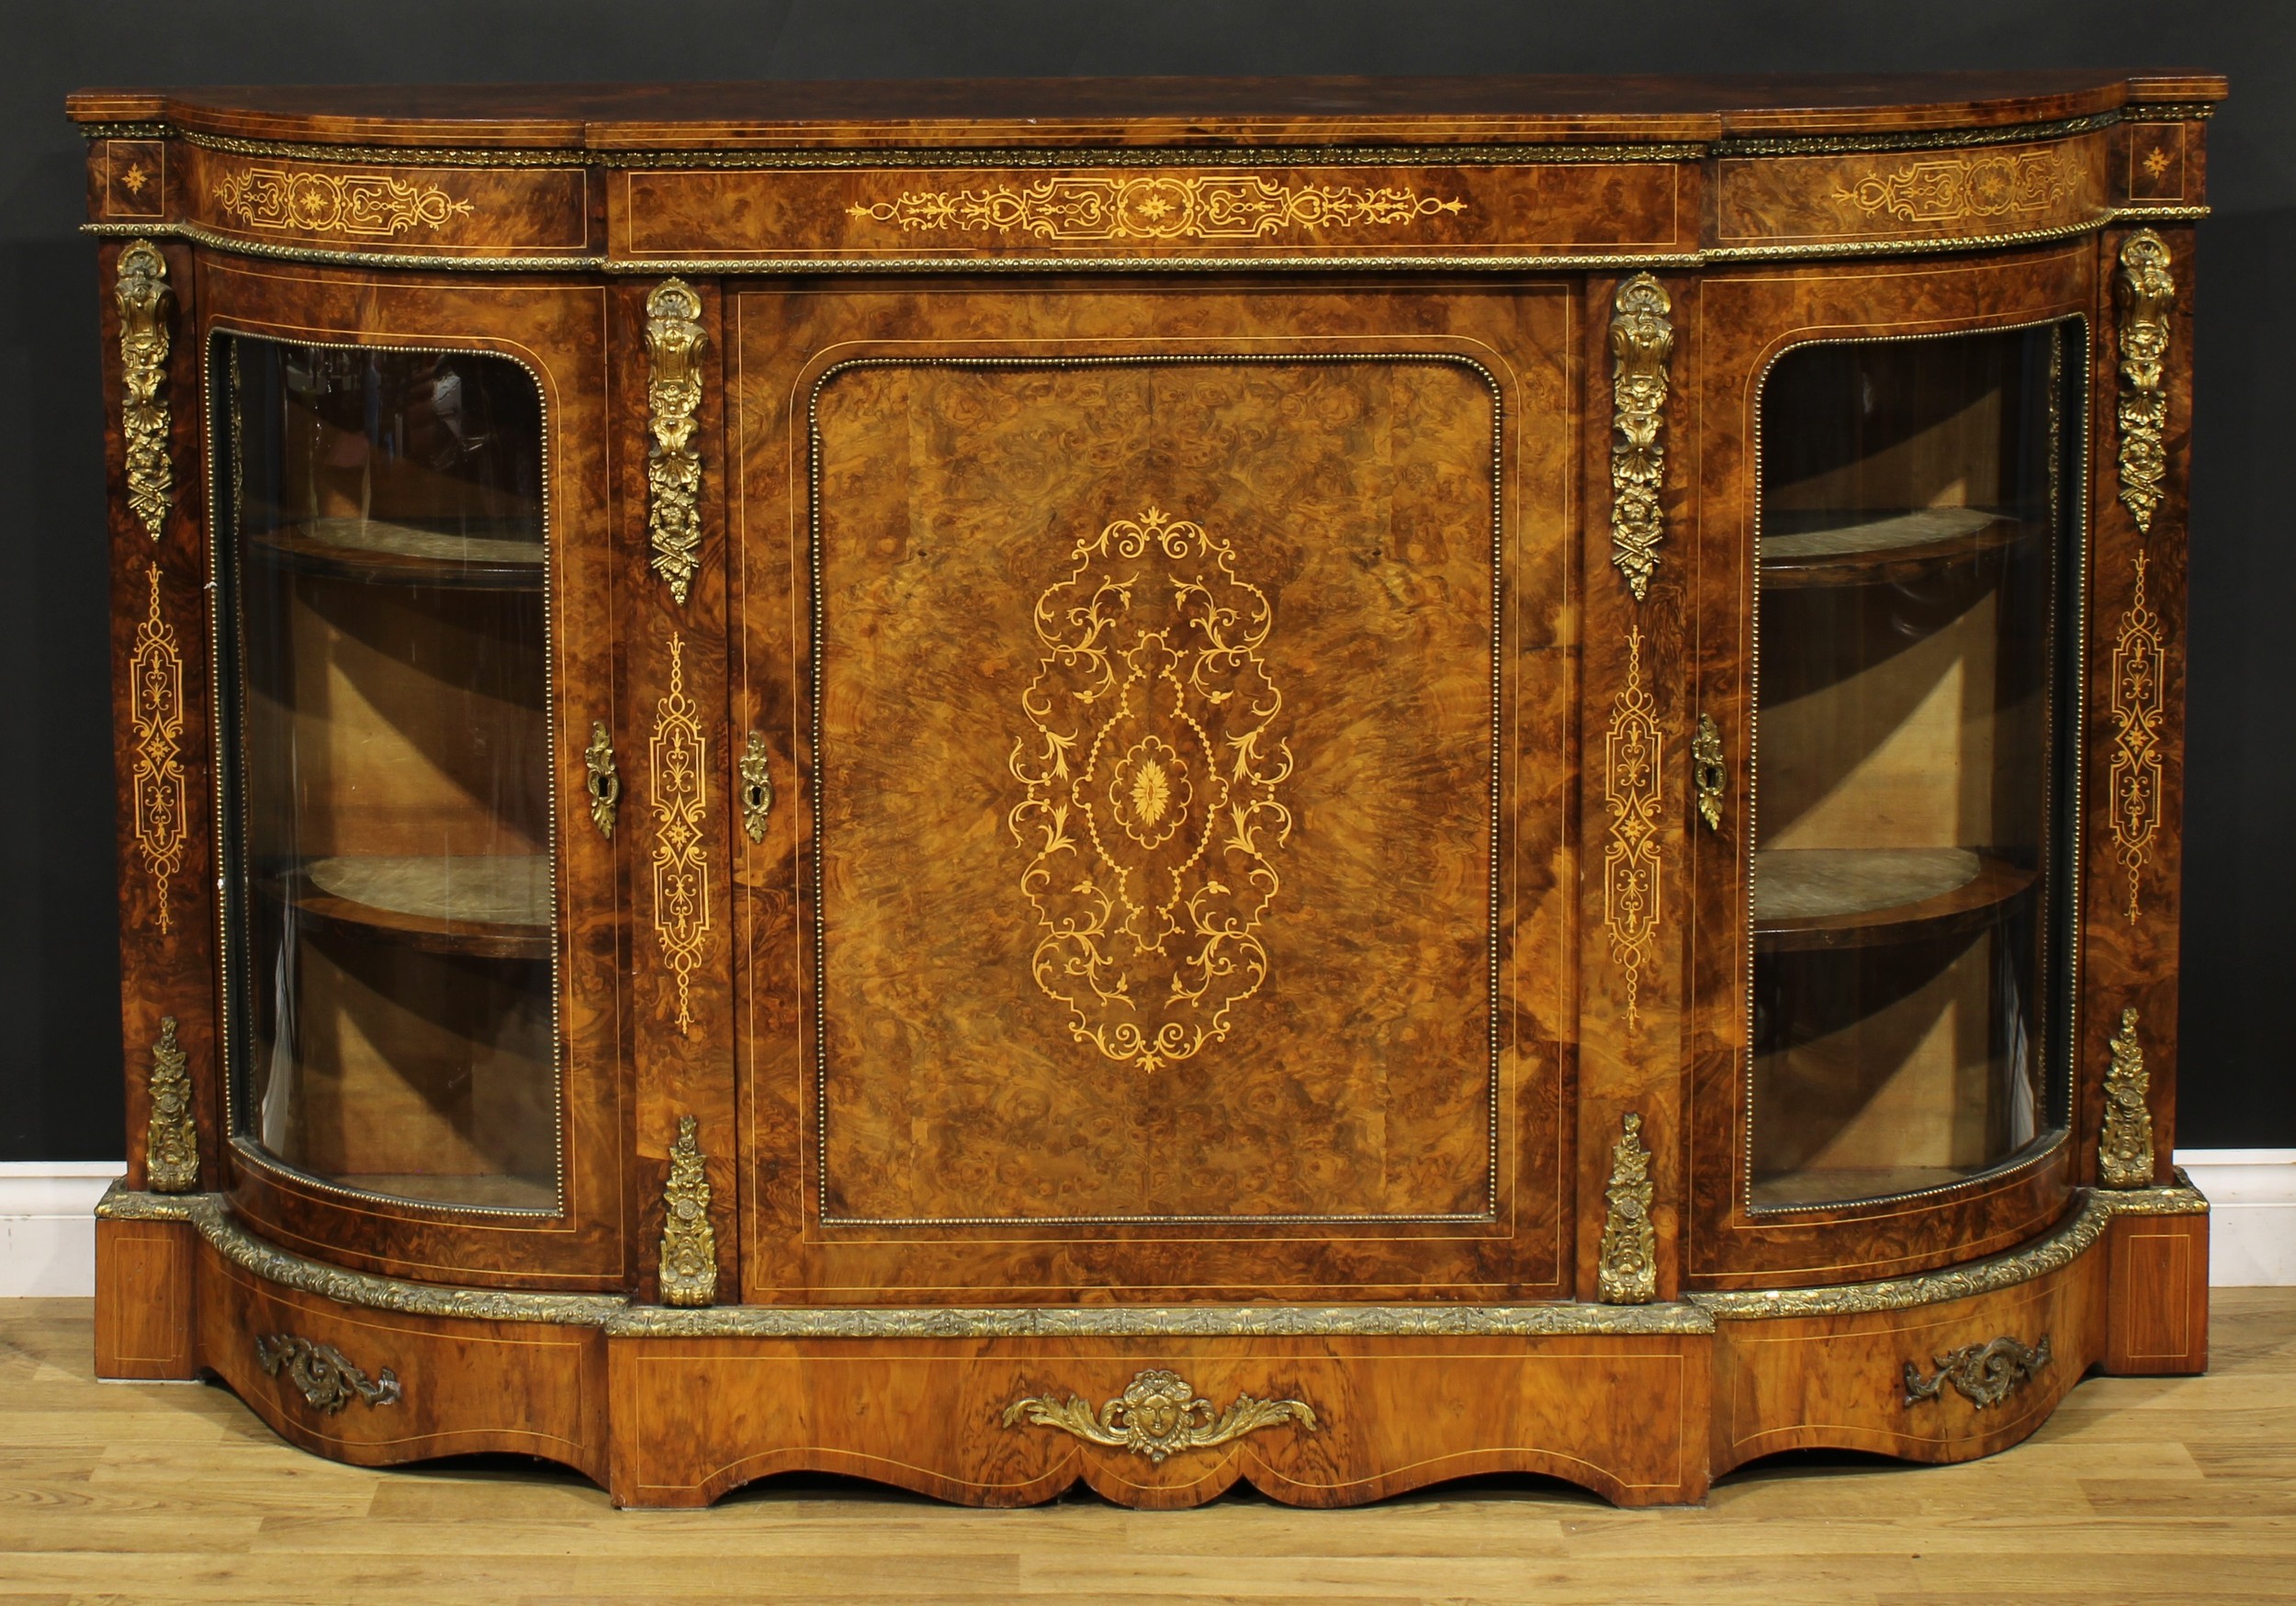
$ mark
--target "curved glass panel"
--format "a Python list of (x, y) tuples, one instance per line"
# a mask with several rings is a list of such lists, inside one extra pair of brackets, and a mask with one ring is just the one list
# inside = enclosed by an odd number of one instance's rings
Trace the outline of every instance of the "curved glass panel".
[(2069, 881), (2080, 387), (2067, 376), (2086, 349), (2076, 323), (2003, 332), (1800, 348), (1778, 360), (1762, 395), (1752, 904), (1751, 1204), (1777, 1207), (1883, 1197), (1954, 1184), (2035, 1150), (2059, 1126), (2070, 990)]
[(241, 1139), (290, 1169), (344, 1188), (436, 1205), (555, 1210), (558, 1165), (541, 400), (535, 379), (512, 360), (476, 354), (334, 348), (225, 337), (219, 350), (229, 517), (217, 540), (227, 772), (225, 788), (227, 1005), (235, 1117)]

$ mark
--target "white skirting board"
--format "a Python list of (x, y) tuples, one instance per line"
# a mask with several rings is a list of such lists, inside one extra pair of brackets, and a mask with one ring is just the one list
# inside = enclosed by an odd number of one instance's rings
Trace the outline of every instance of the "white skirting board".
[(2211, 1203), (2210, 1242), (2210, 1283), (2215, 1286), (2296, 1286), (2296, 1149), (2178, 1151), (2175, 1159)]
[[(94, 1206), (123, 1168), (118, 1162), (0, 1162), (0, 1297), (91, 1297), (94, 1291)], [(2213, 1286), (2296, 1286), (2296, 1149), (2178, 1151), (2176, 1159), (2212, 1202), (2211, 1281)]]
[(92, 1297), (95, 1286), (95, 1207), (111, 1182), (124, 1174), (120, 1162), (0, 1162), (0, 1297)]

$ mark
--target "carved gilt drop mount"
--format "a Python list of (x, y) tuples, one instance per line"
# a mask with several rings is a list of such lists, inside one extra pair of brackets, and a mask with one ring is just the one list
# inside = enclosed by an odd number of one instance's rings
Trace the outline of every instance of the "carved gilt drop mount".
[(647, 462), (650, 567), (668, 586), (675, 602), (684, 604), (699, 565), (702, 465), (694, 442), (703, 391), (700, 354), (705, 343), (700, 297), (686, 282), (674, 276), (662, 282), (647, 297), (645, 339), (649, 359), (648, 427), (651, 437)]
[(2099, 1179), (2105, 1187), (2119, 1189), (2144, 1187), (2152, 1183), (2155, 1159), (2148, 1103), (2149, 1078), (2137, 1034), (2139, 1011), (2130, 1006), (2122, 1011), (2119, 1029), (2109, 1043), (2110, 1059), (2103, 1084), (2104, 1111), (2098, 1162)]
[(1613, 1165), (1605, 1190), (1606, 1216), (1599, 1250), (1597, 1291), (1603, 1302), (1612, 1304), (1645, 1304), (1656, 1297), (1655, 1230), (1650, 1213), (1654, 1190), (1649, 1172), (1651, 1154), (1641, 1140), (1642, 1117), (1631, 1111), (1623, 1117), (1621, 1136), (1613, 1149)]
[(669, 1174), (664, 1191), (664, 1223), (659, 1252), (658, 1275), (662, 1305), (695, 1308), (714, 1302), (717, 1275), (714, 1229), (710, 1218), (711, 1190), (698, 1140), (698, 1119), (690, 1115), (680, 1117), (678, 1137), (670, 1151)]
[(118, 260), (116, 291), (121, 357), (122, 429), (129, 506), (154, 543), (162, 536), (173, 492), (169, 450), (170, 411), (161, 394), (170, 349), (169, 302), (173, 299), (163, 256), (149, 240), (136, 239), (124, 248)]
[(1664, 455), (1660, 436), (1669, 382), (1667, 365), (1674, 340), (1670, 298), (1656, 277), (1642, 272), (1626, 280), (1615, 293), (1610, 334), (1615, 411), (1611, 473), (1613, 559), (1638, 601), (1643, 600), (1658, 562), (1658, 547), (1663, 536), (1661, 500)]
[(146, 1136), (146, 1186), (151, 1192), (164, 1194), (192, 1193), (197, 1190), (199, 1163), (196, 1125), (192, 1115), (192, 1087), (187, 1073), (187, 1056), (177, 1040), (178, 1020), (172, 1016), (162, 1018), (159, 1036), (152, 1047), (152, 1060), (148, 1081), (149, 1109)]
[(2144, 229), (2127, 238), (2120, 251), (2115, 289), (2119, 314), (2122, 388), (2118, 404), (2120, 498), (2141, 531), (2147, 533), (2164, 493), (2167, 411), (2164, 367), (2169, 345), (2168, 316), (2177, 294), (2167, 245), (2157, 232)]
[(1210, 1400), (1196, 1396), (1192, 1385), (1170, 1370), (1153, 1368), (1140, 1372), (1119, 1397), (1105, 1401), (1096, 1413), (1084, 1398), (1072, 1394), (1064, 1402), (1051, 1395), (1020, 1398), (1004, 1408), (1001, 1421), (1007, 1429), (1020, 1424), (1051, 1427), (1093, 1443), (1140, 1454), (1159, 1465), (1174, 1453), (1218, 1446), (1259, 1430), (1291, 1421), (1310, 1433), (1321, 1428), (1316, 1413), (1306, 1402), (1294, 1398), (1266, 1400), (1241, 1393), (1225, 1412), (1217, 1412)]

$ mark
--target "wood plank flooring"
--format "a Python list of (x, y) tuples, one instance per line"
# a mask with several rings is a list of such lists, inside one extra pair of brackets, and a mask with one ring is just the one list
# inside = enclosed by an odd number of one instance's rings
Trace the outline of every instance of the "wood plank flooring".
[(1843, 1455), (1773, 1462), (1723, 1479), (1705, 1509), (1621, 1512), (1565, 1486), (1532, 1479), (1476, 1479), (1351, 1512), (1293, 1511), (1240, 1490), (1202, 1511), (1136, 1515), (1080, 1496), (1038, 1510), (985, 1513), (827, 1478), (760, 1485), (700, 1512), (614, 1512), (603, 1494), (569, 1474), (501, 1460), (375, 1472), (340, 1466), (289, 1449), (219, 1387), (99, 1384), (91, 1378), (89, 1301), (0, 1299), (0, 1601), (441, 1606), (633, 1606), (703, 1601), (877, 1602), (1346, 1602), (1350, 1606), (1539, 1601), (1856, 1606), (2017, 1602), (2050, 1606), (2296, 1600), (2296, 1290), (2217, 1290), (2212, 1375), (2199, 1379), (2089, 1379), (2025, 1446), (1968, 1466), (1923, 1468)]

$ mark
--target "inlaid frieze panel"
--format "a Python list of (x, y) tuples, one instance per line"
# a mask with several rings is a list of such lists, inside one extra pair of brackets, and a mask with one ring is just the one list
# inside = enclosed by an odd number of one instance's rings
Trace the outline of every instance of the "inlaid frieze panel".
[(363, 254), (461, 255), (578, 253), (590, 248), (587, 174), (579, 167), (431, 167), (377, 163), (318, 162), (277, 154), (248, 154), (180, 144), (167, 152), (183, 172), (180, 204), (186, 219), (222, 235), (253, 243)]
[(2062, 230), (2093, 221), (2118, 198), (2111, 165), (2112, 142), (2104, 132), (2042, 143), (1874, 151), (1836, 154), (1727, 157), (1716, 163), (1715, 244), (1727, 248), (1765, 245), (1791, 248), (1845, 246), (1864, 241), (1969, 239)]
[(1699, 225), (1694, 168), (1608, 151), (1602, 160), (1435, 169), (1412, 166), (1198, 168), (1164, 166), (1048, 172), (1023, 168), (863, 168), (845, 170), (622, 170), (606, 175), (608, 240), (616, 260), (653, 261), (1183, 255), (1254, 257), (1344, 254), (1391, 257), (1565, 253), (1659, 253), (1696, 249)]

